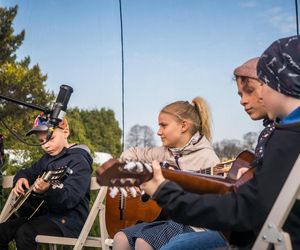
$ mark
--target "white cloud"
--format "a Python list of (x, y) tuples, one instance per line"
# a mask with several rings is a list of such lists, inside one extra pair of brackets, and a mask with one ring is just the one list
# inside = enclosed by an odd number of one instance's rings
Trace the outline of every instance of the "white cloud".
[(272, 8), (266, 11), (265, 11), (264, 15), (267, 19), (269, 23), (280, 30), (281, 32), (286, 33), (290, 33), (295, 32), (296, 27), (294, 15), (283, 10), (282, 8), (276, 6)]
[(244, 2), (240, 2), (239, 5), (243, 8), (252, 8), (257, 6), (257, 2), (253, 1), (242, 1)]

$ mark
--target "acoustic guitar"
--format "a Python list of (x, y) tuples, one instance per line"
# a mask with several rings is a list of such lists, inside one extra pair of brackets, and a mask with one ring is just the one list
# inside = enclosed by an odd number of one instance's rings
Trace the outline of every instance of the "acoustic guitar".
[[(126, 197), (122, 196), (120, 192), (117, 197), (114, 198), (110, 196), (108, 190), (106, 197), (106, 210), (105, 214), (108, 233), (112, 238), (121, 228), (125, 228), (136, 224), (140, 222), (152, 222), (158, 220), (163, 220), (168, 218), (166, 214), (157, 204), (154, 200), (150, 199), (143, 199), (145, 196), (138, 194), (134, 198), (129, 192)], [(206, 174), (223, 175), (228, 171), (228, 167), (226, 167), (231, 161), (227, 161), (226, 163), (219, 164), (214, 167), (199, 170), (199, 173)], [(119, 206), (123, 203), (123, 209)]]
[[(254, 154), (249, 151), (242, 151), (232, 163), (232, 166), (226, 177), (220, 176), (214, 176), (190, 171), (178, 170), (172, 170), (163, 168), (162, 172), (165, 178), (174, 181), (187, 191), (201, 194), (208, 193), (217, 193), (222, 194), (229, 192), (236, 191), (238, 187), (253, 177), (253, 168), (250, 168), (238, 181), (236, 177), (238, 170), (243, 167), (249, 167), (249, 165), (254, 159)], [(151, 222), (157, 219), (160, 215), (161, 209), (154, 200), (149, 200), (146, 202), (142, 202), (140, 196), (136, 197), (130, 197), (130, 192), (129, 195), (130, 199), (126, 199), (124, 212), (122, 221), (120, 218), (120, 213), (119, 209), (120, 203), (120, 194), (118, 198), (111, 198), (108, 194), (106, 197), (106, 223), (108, 234), (112, 237), (121, 229), (135, 224), (141, 221), (146, 222)], [(126, 166), (130, 165), (115, 159), (111, 159), (96, 170), (97, 181), (101, 186), (118, 187), (125, 187), (138, 186), (152, 178), (152, 173), (144, 164), (139, 164), (139, 167), (129, 168)]]
[[(25, 192), (25, 193), (20, 195), (13, 201), (11, 210), (9, 212), (3, 219), (3, 222), (7, 221), (10, 218), (14, 216), (17, 217), (21, 217), (27, 220), (31, 219), (34, 216), (42, 212), (43, 210), (44, 200), (33, 192), (34, 185), (31, 185)], [(49, 183), (52, 186), (60, 186), (62, 182), (68, 175), (72, 173), (71, 169), (67, 167), (63, 167), (55, 170), (48, 171), (43, 173), (41, 177), (44, 181)]]

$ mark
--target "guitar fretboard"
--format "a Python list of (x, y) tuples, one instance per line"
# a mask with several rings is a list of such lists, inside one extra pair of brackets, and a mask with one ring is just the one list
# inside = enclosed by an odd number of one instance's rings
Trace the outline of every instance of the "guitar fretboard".
[(201, 169), (200, 172), (202, 174), (212, 175), (213, 173), (213, 167), (209, 168)]
[(231, 163), (226, 163), (224, 164), (220, 164), (216, 166), (208, 168), (202, 169), (199, 171), (198, 172), (202, 174), (213, 175), (217, 175), (226, 177), (227, 174), (230, 169), (231, 165)]

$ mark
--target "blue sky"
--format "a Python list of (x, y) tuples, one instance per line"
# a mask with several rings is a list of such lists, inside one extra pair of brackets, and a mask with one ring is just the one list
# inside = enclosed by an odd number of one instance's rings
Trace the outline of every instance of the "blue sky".
[[(235, 84), (232, 79), (233, 69), (248, 59), (258, 56), (276, 39), (296, 34), (294, 0), (264, 0), (258, 1), (224, 0), (122, 0), (123, 13), (125, 68), (125, 134), (134, 124), (147, 125), (157, 131), (157, 117), (160, 110), (164, 105), (177, 100), (191, 100), (196, 96), (203, 96), (210, 105), (213, 121), (213, 141), (225, 139), (241, 139), (244, 134), (250, 131), (260, 131), (262, 122), (252, 122), (240, 106)], [(16, 32), (25, 29), (26, 34), (24, 43), (18, 51), (19, 58), (29, 55), (33, 64), (38, 63), (44, 73), (48, 74), (47, 88), (58, 94), (60, 84), (69, 84), (75, 89), (68, 106), (88, 109), (106, 107), (114, 110), (121, 127), (121, 61), (119, 7), (118, 0), (50, 0), (45, 1), (35, 0), (0, 0), (1, 6), (19, 5), (19, 11), (14, 24)]]

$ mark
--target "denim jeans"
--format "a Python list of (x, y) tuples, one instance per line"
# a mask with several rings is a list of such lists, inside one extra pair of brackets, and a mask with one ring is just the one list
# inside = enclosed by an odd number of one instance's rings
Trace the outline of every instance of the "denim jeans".
[(160, 249), (163, 250), (183, 250), (181, 249), (188, 250), (203, 250), (223, 248), (224, 246), (224, 250), (229, 245), (220, 233), (216, 231), (212, 231), (208, 230), (208, 231), (185, 233), (174, 237), (165, 245)]

